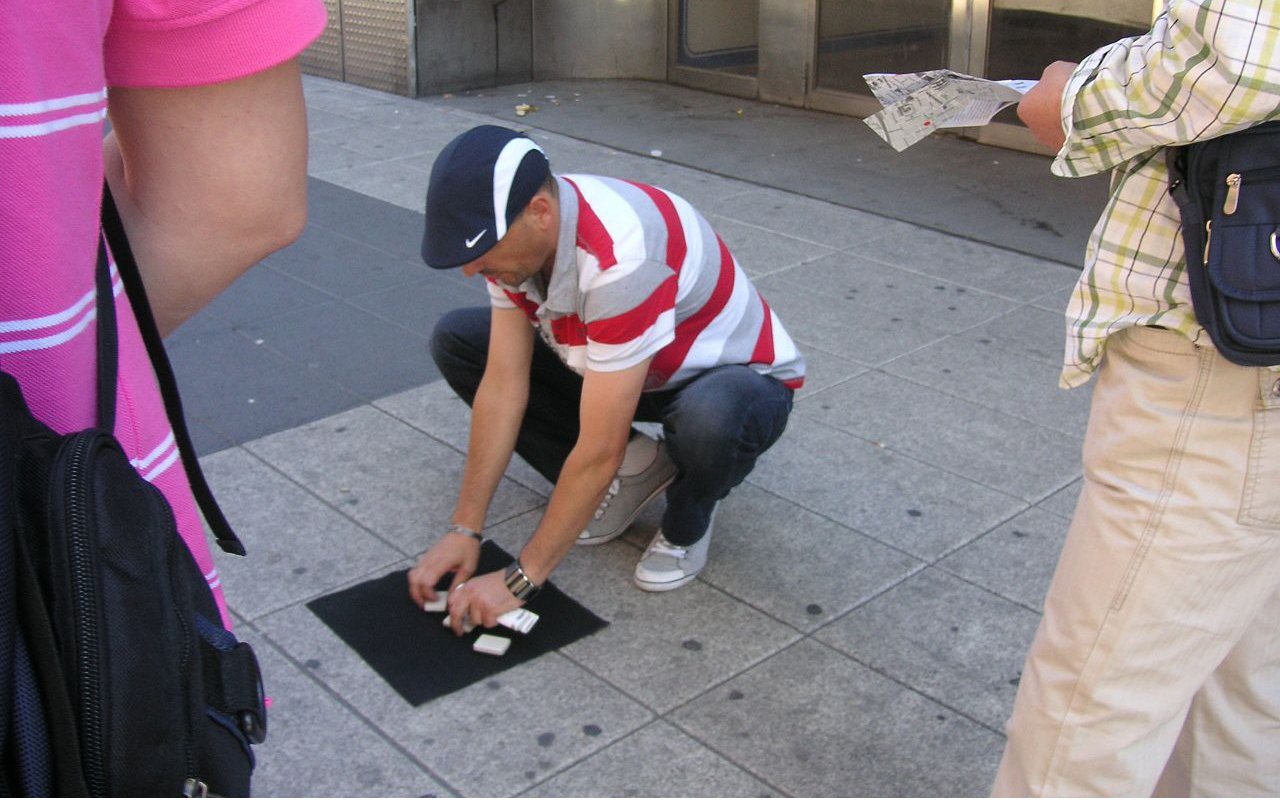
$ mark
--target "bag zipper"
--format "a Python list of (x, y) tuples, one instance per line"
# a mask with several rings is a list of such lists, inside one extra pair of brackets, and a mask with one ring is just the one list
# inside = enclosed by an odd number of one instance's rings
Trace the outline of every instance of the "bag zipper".
[(1237, 172), (1226, 175), (1225, 180), (1227, 191), (1223, 206), (1223, 214), (1227, 216), (1233, 215), (1238, 210), (1239, 198), (1245, 176), (1249, 178), (1250, 182), (1275, 180), (1280, 177), (1280, 167), (1271, 167), (1266, 169), (1243, 173)]
[(92, 535), (87, 466), (98, 431), (91, 430), (75, 433), (66, 448), (64, 502), (74, 611), (77, 661), (77, 696), (80, 719), (82, 758), (86, 786), (91, 797), (106, 795), (105, 750), (101, 701), (101, 677), (99, 653), (101, 639), (97, 616), (96, 545)]

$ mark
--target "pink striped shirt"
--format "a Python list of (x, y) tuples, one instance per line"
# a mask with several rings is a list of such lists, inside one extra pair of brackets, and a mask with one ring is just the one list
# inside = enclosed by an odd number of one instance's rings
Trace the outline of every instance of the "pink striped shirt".
[[(325, 12), (318, 0), (5, 0), (0, 5), (0, 249), (0, 368), (17, 378), (35, 415), (60, 433), (88, 427), (95, 422), (95, 269), (103, 175), (102, 150), (108, 86), (175, 87), (212, 83), (244, 77), (292, 58), (324, 28)], [(120, 344), (116, 434), (138, 471), (164, 493), (173, 507), (180, 532), (212, 586), (229, 624), (217, 576), (147, 357), (113, 266)]]
[(573, 371), (620, 371), (652, 357), (645, 385), (647, 391), (677, 386), (705, 371), (723, 365), (742, 364), (797, 389), (803, 384), (805, 365), (793, 341), (707, 220), (682, 198), (658, 187), (591, 175), (559, 176), (560, 230), (556, 259), (545, 299), (533, 279), (513, 289), (488, 281), (491, 304), (498, 308), (522, 308), (547, 342)]

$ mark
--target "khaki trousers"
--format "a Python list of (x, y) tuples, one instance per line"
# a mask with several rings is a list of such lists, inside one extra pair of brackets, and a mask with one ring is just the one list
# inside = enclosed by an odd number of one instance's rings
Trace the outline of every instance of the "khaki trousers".
[(1177, 333), (1153, 328), (1130, 328), (1111, 336), (1095, 390), (1085, 443), (1083, 490), (1045, 602), (1044, 615), (1029, 652), (1007, 730), (1009, 737), (992, 793), (1017, 796), (1280, 795), (1280, 384), (1276, 372), (1232, 365), (1210, 347), (1196, 346)]

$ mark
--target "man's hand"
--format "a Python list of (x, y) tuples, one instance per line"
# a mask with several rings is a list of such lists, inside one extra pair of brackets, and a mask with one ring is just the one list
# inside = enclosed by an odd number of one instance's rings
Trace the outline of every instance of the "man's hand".
[(435, 586), (443, 576), (451, 571), (455, 573), (451, 586), (451, 590), (474, 574), (479, 559), (480, 545), (475, 539), (463, 534), (450, 532), (421, 556), (414, 568), (408, 574), (409, 592), (416, 605), (420, 607), (426, 602), (437, 599)]
[(463, 621), (468, 620), (473, 624), (488, 628), (496, 627), (498, 616), (521, 606), (521, 602), (507, 589), (504, 574), (500, 572), (492, 572), (466, 581), (464, 585), (455, 582), (454, 589), (450, 592), (448, 609), (454, 633), (459, 636), (463, 635)]
[(1057, 61), (1045, 68), (1040, 81), (1025, 94), (1017, 108), (1018, 117), (1029, 129), (1036, 139), (1055, 152), (1060, 151), (1065, 141), (1061, 108), (1062, 94), (1077, 65), (1073, 62)]

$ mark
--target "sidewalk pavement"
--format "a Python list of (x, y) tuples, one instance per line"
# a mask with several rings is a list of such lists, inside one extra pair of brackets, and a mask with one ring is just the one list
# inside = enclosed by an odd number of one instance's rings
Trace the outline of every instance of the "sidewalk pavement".
[[(1046, 159), (938, 137), (898, 157), (855, 120), (640, 82), (535, 84), (417, 101), (307, 77), (311, 131), (309, 224), (300, 242), (263, 262), (171, 338), (171, 351), (206, 472), (251, 557), (219, 559), (221, 579), (243, 636), (258, 649), (274, 704), (254, 786), (259, 795), (665, 795), (979, 795), (987, 793), (1004, 742), (1002, 730), (1078, 488), (1089, 390), (1058, 391), (1063, 307), (1089, 222), (1102, 201), (1098, 183), (1049, 182)], [(629, 573), (661, 516), (650, 508), (623, 539), (604, 547), (574, 549), (552, 580), (611, 624), (600, 633), (416, 708), (407, 703), (305, 607), (308, 600), (409, 565), (448, 521), (464, 461), (468, 416), (432, 366), (426, 345), (434, 320), (449, 307), (486, 302), (480, 281), (426, 268), (418, 257), (422, 202), (431, 162), (445, 142), (475, 124), (528, 126), (559, 172), (598, 172), (654, 183), (682, 194), (709, 217), (800, 345), (811, 368), (787, 432), (720, 509), (708, 567), (698, 581), (672, 594), (647, 595), (632, 588)], [(487, 532), (512, 553), (534, 529), (551, 487), (516, 458), (495, 499)], [(892, 197), (880, 190), (901, 157), (908, 179)], [(516, 118), (513, 107), (531, 96), (539, 111)]]

